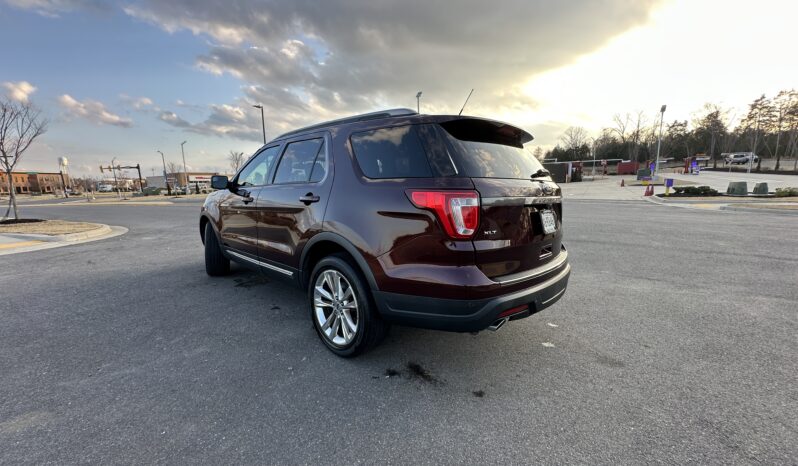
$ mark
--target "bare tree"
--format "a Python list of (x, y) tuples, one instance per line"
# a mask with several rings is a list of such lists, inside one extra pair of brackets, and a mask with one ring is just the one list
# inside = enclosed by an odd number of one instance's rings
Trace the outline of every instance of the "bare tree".
[(233, 151), (231, 150), (228, 156), (229, 163), (233, 174), (237, 173), (244, 161), (244, 152), (239, 152)]
[(588, 140), (587, 132), (584, 128), (572, 126), (566, 129), (560, 139), (566, 151), (571, 151), (574, 155), (575, 159), (578, 151), (587, 144)]
[(798, 93), (794, 90), (781, 90), (778, 94), (772, 101), (774, 118), (770, 122), (773, 130), (776, 132), (775, 155), (776, 160), (775, 165), (775, 170), (779, 171), (781, 155), (779, 152), (782, 130), (792, 130), (794, 133), (794, 128), (796, 124), (795, 120), (798, 115), (796, 109), (798, 109)]
[(537, 160), (542, 162), (544, 158), (544, 153), (543, 149), (539, 146), (533, 151), (533, 155)]
[(709, 156), (713, 161), (713, 168), (717, 168), (717, 158), (715, 155), (716, 142), (728, 131), (726, 120), (728, 111), (716, 104), (710, 103), (705, 103), (702, 109), (694, 118), (692, 124), (696, 138), (705, 138), (709, 140)]
[[(771, 117), (772, 111), (772, 107), (770, 102), (763, 93), (759, 98), (755, 100), (750, 104), (748, 113), (741, 123), (741, 130), (746, 136), (749, 143), (750, 151), (756, 155), (760, 142), (761, 144), (760, 134), (760, 130), (763, 125), (766, 126), (768, 121)], [(761, 171), (761, 157), (758, 157), (756, 171)]]
[(12, 173), (26, 151), (37, 138), (46, 132), (47, 126), (47, 120), (41, 117), (40, 111), (28, 102), (17, 102), (3, 99), (0, 103), (0, 167), (6, 172), (10, 197), (8, 207), (3, 218), (7, 218), (13, 209), (14, 219), (19, 218), (14, 185)]
[(610, 129), (616, 134), (620, 142), (627, 150), (629, 160), (638, 161), (639, 153), (639, 147), (641, 139), (644, 139), (644, 134), (646, 130), (646, 118), (643, 111), (639, 111), (634, 115), (627, 113), (625, 115), (615, 114), (613, 117), (614, 127)]

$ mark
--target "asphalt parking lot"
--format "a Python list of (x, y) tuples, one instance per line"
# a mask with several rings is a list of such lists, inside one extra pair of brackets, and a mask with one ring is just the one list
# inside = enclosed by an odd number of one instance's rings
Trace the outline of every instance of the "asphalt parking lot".
[(493, 333), (455, 334), (396, 327), (380, 348), (352, 361), (336, 358), (317, 339), (306, 311), (304, 293), (240, 268), (224, 279), (206, 277), (197, 226), (199, 203), (166, 206), (118, 206), (26, 207), (29, 216), (100, 222), (130, 228), (126, 235), (96, 242), (2, 257), (0, 268), (0, 463), (399, 463), (794, 463), (798, 455), (798, 235), (798, 218), (765, 213), (709, 212), (655, 205), (641, 201), (565, 201), (565, 236), (574, 269), (567, 294), (555, 307)]

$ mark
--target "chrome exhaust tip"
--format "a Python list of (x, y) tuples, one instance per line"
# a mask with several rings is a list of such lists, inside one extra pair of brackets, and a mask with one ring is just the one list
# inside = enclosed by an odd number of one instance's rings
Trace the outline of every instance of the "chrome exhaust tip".
[(496, 331), (500, 329), (509, 319), (509, 317), (504, 317), (499, 319), (498, 319), (491, 324), (491, 325), (487, 327), (487, 330), (494, 331)]

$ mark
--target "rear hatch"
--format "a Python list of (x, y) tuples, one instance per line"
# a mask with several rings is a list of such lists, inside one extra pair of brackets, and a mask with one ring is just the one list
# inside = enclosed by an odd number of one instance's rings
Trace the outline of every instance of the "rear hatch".
[(562, 245), (562, 209), (560, 188), (547, 176), (539, 172), (543, 168), (540, 162), (522, 145), (532, 140), (531, 135), (513, 126), (487, 120), (465, 118), (439, 123), (439, 136), (445, 141), (447, 150), (460, 175), (470, 177), (481, 198), (481, 206), (479, 226), (473, 236), (476, 264), (485, 275), (496, 281), (512, 283), (545, 275), (546, 270), (556, 266)]

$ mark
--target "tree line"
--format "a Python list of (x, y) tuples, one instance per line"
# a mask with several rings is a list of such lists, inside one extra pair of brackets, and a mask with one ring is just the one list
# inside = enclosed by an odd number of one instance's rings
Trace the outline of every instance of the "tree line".
[[(760, 170), (763, 156), (775, 159), (775, 170), (782, 168), (782, 158), (792, 159), (792, 170), (798, 169), (798, 92), (792, 89), (780, 91), (775, 97), (769, 98), (763, 94), (748, 105), (747, 113), (740, 116), (717, 104), (707, 103), (689, 120), (676, 120), (662, 124), (662, 137), (660, 157), (682, 160), (686, 157), (702, 154), (708, 156), (716, 168), (721, 153), (742, 152), (752, 152), (760, 156), (756, 169)], [(612, 125), (601, 130), (597, 136), (591, 137), (585, 129), (580, 127), (570, 127), (564, 132), (556, 146), (543, 154), (545, 158), (566, 161), (593, 159), (594, 153), (596, 159), (622, 159), (643, 162), (655, 159), (660, 128), (660, 113), (652, 117), (642, 112), (632, 114), (614, 114)]]

